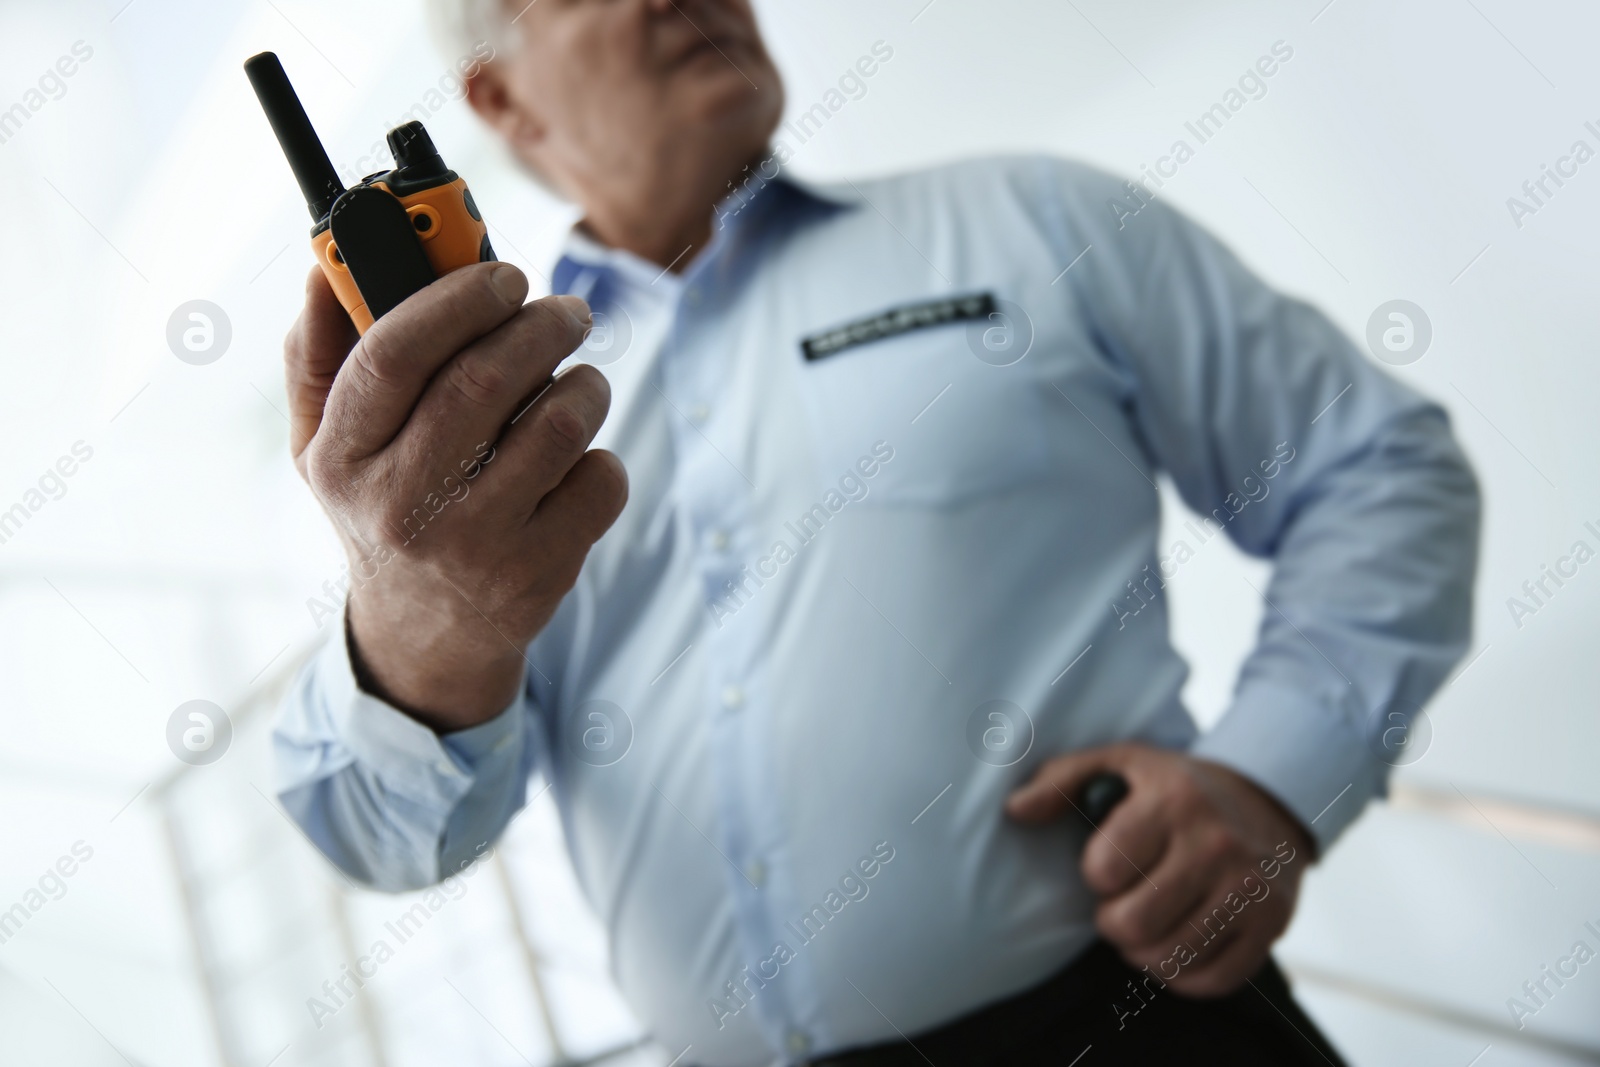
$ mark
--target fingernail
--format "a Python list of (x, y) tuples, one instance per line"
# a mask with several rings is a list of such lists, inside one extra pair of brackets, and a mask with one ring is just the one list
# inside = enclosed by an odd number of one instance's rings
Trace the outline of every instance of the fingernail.
[(583, 325), (588, 326), (592, 324), (592, 315), (589, 305), (581, 298), (571, 295), (559, 295), (553, 299), (570, 315)]
[(518, 269), (510, 265), (502, 265), (494, 270), (491, 275), (491, 284), (498, 295), (507, 302), (513, 304), (520, 304), (528, 292), (528, 285), (525, 275)]

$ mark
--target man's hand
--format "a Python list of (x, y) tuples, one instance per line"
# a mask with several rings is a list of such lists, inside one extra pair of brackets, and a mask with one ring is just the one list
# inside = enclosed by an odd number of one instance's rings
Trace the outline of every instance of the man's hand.
[(580, 344), (591, 321), (586, 304), (572, 297), (553, 297), (524, 305), (529, 283), (520, 271), (505, 263), (483, 263), (449, 273), (383, 316), (360, 339), (318, 269), (308, 278), (306, 306), (285, 343), (293, 460), (336, 526), (350, 561), (352, 651), (363, 686), (441, 732), (483, 723), (512, 701), (522, 675), (524, 650), (574, 584), (589, 548), (619, 516), (627, 495), (626, 474), (614, 454), (587, 449), (609, 409), (609, 385), (595, 368), (579, 364), (550, 382), (555, 367)]
[(1311, 839), (1297, 820), (1257, 786), (1226, 767), (1182, 754), (1137, 744), (1121, 744), (1056, 758), (1042, 766), (1030, 782), (1008, 797), (1007, 812), (1020, 821), (1039, 822), (1073, 814), (1080, 788), (1096, 773), (1115, 770), (1127, 780), (1131, 791), (1086, 843), (1080, 864), (1086, 884), (1102, 898), (1096, 913), (1096, 928), (1133, 967), (1147, 967), (1177, 992), (1196, 997), (1221, 996), (1238, 988), (1265, 962), (1271, 946), (1291, 920), (1301, 874), (1313, 860)]

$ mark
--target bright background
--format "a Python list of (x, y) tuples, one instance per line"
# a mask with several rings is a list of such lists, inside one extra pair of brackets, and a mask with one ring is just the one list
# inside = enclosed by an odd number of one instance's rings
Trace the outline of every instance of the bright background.
[[(304, 209), (239, 67), (267, 47), (282, 55), (337, 164), (349, 165), (451, 67), (426, 36), (414, 2), (113, 0), (0, 4), (0, 111), (16, 103), (79, 40), (93, 56), (0, 147), (0, 203), (4, 203), (0, 512), (81, 440), (94, 454), (0, 550), (0, 909), (10, 908), (78, 840), (94, 854), (0, 951), (0, 1063), (179, 1064), (543, 1063), (591, 1057), (634, 1042), (637, 1030), (605, 980), (605, 947), (568, 874), (547, 796), (516, 821), (495, 860), (321, 1030), (304, 1005), (412, 901), (353, 891), (332, 874), (270, 801), (266, 724), (286, 677), (322, 636), (305, 604), (341, 568), (332, 535), (288, 463), (279, 349), (309, 265)], [(895, 56), (794, 160), (802, 175), (852, 177), (986, 152), (1050, 150), (1129, 174), (1154, 161), (1277, 40), (1295, 55), (1166, 188), (1165, 197), (1209, 225), (1276, 284), (1317, 302), (1357, 338), (1380, 303), (1404, 297), (1426, 309), (1435, 337), (1423, 359), (1394, 373), (1446, 404), (1486, 487), (1487, 513), (1476, 637), (1468, 660), (1434, 703), (1422, 754), (1308, 879), (1301, 913), (1279, 952), (1306, 1004), (1356, 1065), (1600, 1063), (1600, 961), (1584, 966), (1519, 1032), (1505, 1002), (1600, 924), (1600, 658), (1595, 647), (1600, 561), (1588, 564), (1518, 628), (1505, 602), (1600, 520), (1596, 487), (1600, 161), (1590, 162), (1519, 229), (1505, 201), (1600, 123), (1599, 10), (1572, 0), (893, 0), (791, 4), (757, 3), (798, 113), (881, 39)], [(1202, 721), (1215, 720), (1259, 619), (1260, 569), (1217, 539), (1172, 582), (1177, 639), (1196, 669), (1187, 695)], [(513, 173), (461, 102), (449, 99), (426, 121), (450, 163), (470, 178), (500, 255), (541, 277), (571, 216)], [(188, 770), (165, 746), (166, 719), (190, 699), (215, 700), (235, 721), (234, 748), (216, 765)], [(193, 298), (220, 304), (233, 328), (224, 357), (204, 367), (178, 361), (164, 339), (172, 311)], [(614, 1060), (664, 1064), (676, 1051), (642, 1047)], [(1184, 518), (1174, 503), (1164, 547)]]

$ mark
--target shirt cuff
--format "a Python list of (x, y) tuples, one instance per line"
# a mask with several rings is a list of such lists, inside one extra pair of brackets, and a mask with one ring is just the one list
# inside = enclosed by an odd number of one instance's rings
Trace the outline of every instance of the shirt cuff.
[(324, 646), (318, 668), (334, 733), (359, 763), (370, 770), (386, 788), (416, 803), (445, 812), (451, 808), (472, 788), (479, 766), (509, 750), (519, 751), (525, 728), (523, 684), (511, 704), (494, 718), (472, 727), (441, 736), (392, 705), (359, 689), (350, 655), (345, 609), (341, 609), (336, 636)]
[(1385, 792), (1388, 767), (1376, 757), (1346, 709), (1349, 696), (1337, 688), (1311, 694), (1276, 682), (1258, 681), (1242, 684), (1232, 707), (1216, 725), (1193, 744), (1190, 754), (1229, 767), (1259, 785), (1294, 815), (1315, 839), (1319, 856), (1323, 855), (1343, 830), (1359, 816), (1368, 800)]

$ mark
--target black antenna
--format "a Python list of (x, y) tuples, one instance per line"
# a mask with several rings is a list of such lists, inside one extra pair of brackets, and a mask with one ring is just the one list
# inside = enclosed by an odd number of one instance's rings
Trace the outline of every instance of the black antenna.
[(269, 51), (257, 54), (244, 62), (244, 68), (295, 176), (314, 220), (322, 221), (344, 188), (277, 56)]

